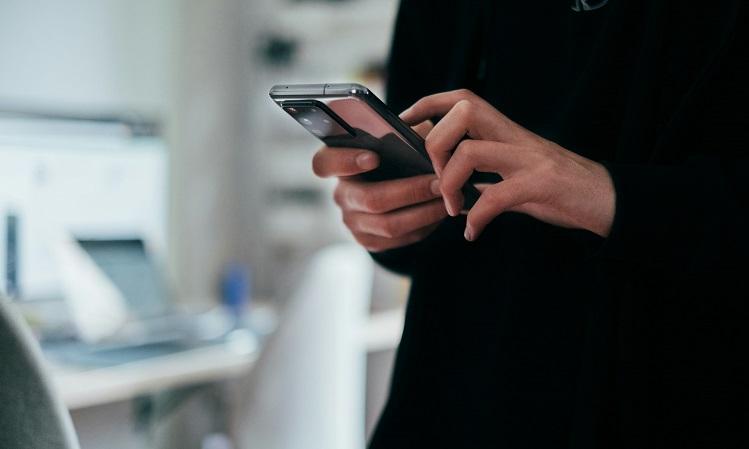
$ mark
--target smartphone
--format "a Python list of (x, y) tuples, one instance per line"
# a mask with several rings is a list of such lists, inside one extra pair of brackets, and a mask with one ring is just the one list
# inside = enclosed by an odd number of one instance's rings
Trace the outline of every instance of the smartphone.
[[(271, 88), (269, 95), (282, 109), (311, 133), (330, 147), (360, 148), (373, 151), (379, 155), (381, 166), (360, 176), (364, 179), (372, 181), (386, 180), (435, 173), (422, 138), (416, 133), (367, 88), (358, 84), (298, 84), (294, 85), (276, 85)], [(469, 209), (479, 197), (479, 191), (471, 184), (467, 184), (461, 189), (464, 196), (464, 209)]]

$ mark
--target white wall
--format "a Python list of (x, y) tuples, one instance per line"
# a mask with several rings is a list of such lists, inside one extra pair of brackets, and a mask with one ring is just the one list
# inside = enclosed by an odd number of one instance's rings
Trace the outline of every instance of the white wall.
[(170, 207), (172, 257), (180, 291), (184, 297), (205, 298), (215, 290), (223, 266), (228, 263), (247, 261), (242, 242), (261, 231), (242, 224), (243, 211), (251, 207), (256, 190), (246, 187), (245, 180), (253, 178), (253, 168), (244, 157), (250, 151), (247, 108), (249, 43), (246, 2), (241, 0), (185, 0), (180, 2), (177, 32), (177, 71), (170, 138), (173, 147), (171, 164), (172, 172)]
[(27, 107), (35, 105), (39, 107), (67, 110), (133, 110), (149, 113), (164, 112), (170, 100), (172, 80), (173, 38), (173, 22), (177, 0), (1, 0), (0, 8), (0, 105), (9, 103)]

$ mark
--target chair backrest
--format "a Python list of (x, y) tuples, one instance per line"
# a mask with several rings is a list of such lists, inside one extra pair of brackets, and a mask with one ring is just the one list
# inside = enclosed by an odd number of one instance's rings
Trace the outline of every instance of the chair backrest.
[(0, 297), (0, 448), (29, 449), (75, 449), (79, 447), (69, 414), (51, 388), (37, 343), (24, 321), (14, 312), (12, 304)]
[(341, 244), (322, 249), (312, 258), (282, 313), (280, 326), (265, 348), (251, 379), (252, 385), (248, 386), (246, 417), (242, 423), (241, 447), (271, 449), (292, 449), (301, 447), (335, 449), (355, 449), (365, 447), (365, 386), (366, 352), (362, 333), (368, 316), (373, 278), (373, 262), (364, 250), (352, 244)]

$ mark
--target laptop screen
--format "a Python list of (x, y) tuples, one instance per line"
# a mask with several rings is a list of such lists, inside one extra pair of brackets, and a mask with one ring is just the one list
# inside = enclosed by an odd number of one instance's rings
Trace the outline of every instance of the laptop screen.
[(131, 312), (136, 318), (143, 319), (160, 317), (171, 311), (168, 291), (160, 272), (149, 256), (142, 239), (99, 239), (95, 240), (81, 239), (77, 240), (80, 245), (120, 291), (127, 302)]

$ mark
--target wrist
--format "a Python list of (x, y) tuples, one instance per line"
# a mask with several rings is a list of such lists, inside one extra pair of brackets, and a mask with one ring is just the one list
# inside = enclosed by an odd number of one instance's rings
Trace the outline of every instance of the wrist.
[(593, 161), (592, 170), (593, 172), (594, 186), (591, 192), (593, 196), (591, 203), (592, 203), (590, 224), (587, 229), (604, 238), (609, 236), (614, 221), (616, 196), (613, 181), (606, 167), (599, 163)]

